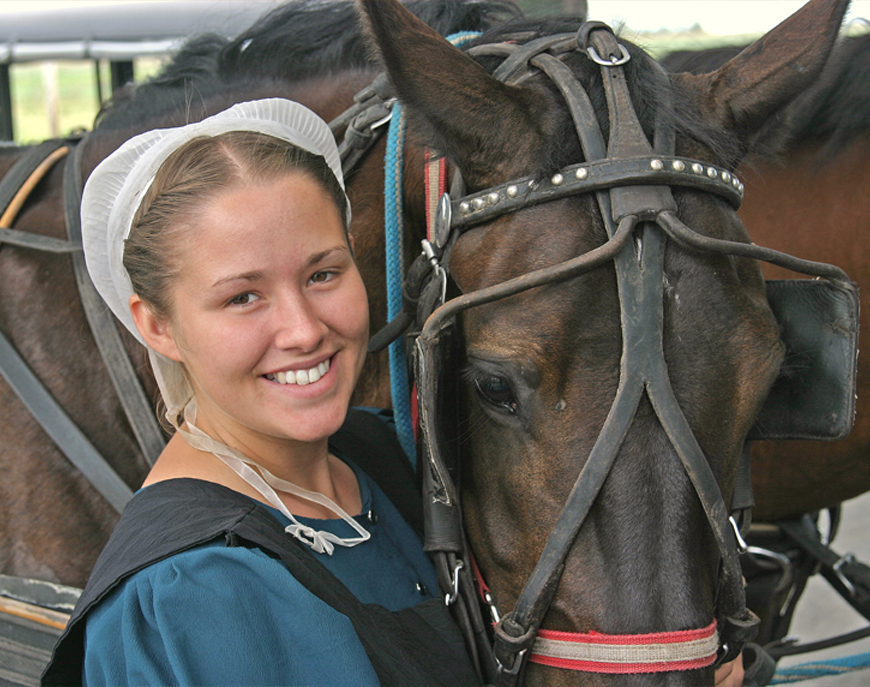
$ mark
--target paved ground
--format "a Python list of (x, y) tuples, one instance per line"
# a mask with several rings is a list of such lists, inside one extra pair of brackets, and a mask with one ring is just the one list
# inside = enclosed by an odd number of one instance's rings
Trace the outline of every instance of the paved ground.
[[(864, 627), (869, 623), (839, 597), (822, 577), (818, 575), (811, 579), (798, 605), (790, 632), (804, 642), (825, 638)], [(842, 554), (853, 552), (861, 563), (870, 564), (870, 493), (844, 503), (842, 524), (831, 548)], [(866, 663), (870, 663), (870, 637), (841, 647), (783, 659), (778, 663), (781, 667), (859, 654), (868, 654)], [(870, 668), (845, 674), (818, 678), (794, 683), (800, 687), (870, 687)]]

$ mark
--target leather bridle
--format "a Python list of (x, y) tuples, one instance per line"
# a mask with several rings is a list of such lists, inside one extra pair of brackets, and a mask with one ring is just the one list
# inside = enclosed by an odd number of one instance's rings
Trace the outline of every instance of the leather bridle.
[[(606, 243), (576, 258), (453, 298), (429, 315), (415, 343), (416, 377), (424, 458), (424, 498), (426, 502), (427, 550), (433, 553), (450, 603), (462, 598), (460, 588), (470, 582), (456, 486), (448, 469), (437, 420), (441, 351), (447, 334), (461, 312), (546, 284), (562, 282), (613, 260), (616, 270), (621, 313), (623, 348), (618, 389), (607, 420), (568, 497), (542, 553), (513, 610), (495, 624), (493, 653), (498, 685), (515, 685), (556, 591), (567, 554), (609, 472), (645, 393), (698, 494), (716, 543), (720, 559), (716, 617), (720, 649), (707, 662), (732, 660), (755, 634), (759, 620), (746, 606), (736, 538), (719, 486), (671, 388), (663, 351), (663, 258), (666, 239), (697, 250), (764, 260), (797, 271), (848, 283), (848, 276), (836, 266), (802, 260), (751, 244), (703, 237), (680, 222), (670, 186), (688, 187), (717, 194), (737, 209), (744, 187), (730, 171), (700, 161), (674, 156), (674, 130), (667, 101), (656, 122), (654, 147), (644, 135), (631, 102), (623, 66), (631, 57), (606, 25), (590, 21), (575, 34), (558, 35), (520, 45), (475, 46), (469, 54), (508, 54), (494, 75), (507, 83), (518, 83), (539, 70), (552, 79), (568, 104), (587, 162), (568, 167), (544, 182), (525, 177), (457, 200), (442, 197), (432, 243), (424, 242), (424, 259), (441, 271), (460, 232), (507, 213), (541, 202), (583, 193), (594, 193), (608, 233)], [(610, 122), (610, 138), (606, 146), (588, 95), (559, 56), (577, 49), (588, 55), (601, 68)], [(472, 591), (461, 614), (473, 613)], [(649, 665), (637, 673), (671, 669)], [(668, 76), (653, 61), (666, 88)]]

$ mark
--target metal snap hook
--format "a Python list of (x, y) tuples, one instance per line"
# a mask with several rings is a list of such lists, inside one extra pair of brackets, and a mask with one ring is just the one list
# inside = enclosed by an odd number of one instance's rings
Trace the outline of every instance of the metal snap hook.
[(453, 573), (451, 577), (452, 587), (452, 592), (445, 594), (445, 603), (448, 607), (454, 604), (458, 598), (459, 592), (459, 571), (463, 569), (464, 565), (462, 560), (457, 560), (454, 565)]
[(494, 656), (497, 666), (497, 670), (498, 674), (514, 675), (518, 674), (524, 662), (524, 657), (528, 650), (529, 649), (524, 649), (515, 655), (513, 666), (509, 669), (504, 666), (498, 658), (497, 656)]

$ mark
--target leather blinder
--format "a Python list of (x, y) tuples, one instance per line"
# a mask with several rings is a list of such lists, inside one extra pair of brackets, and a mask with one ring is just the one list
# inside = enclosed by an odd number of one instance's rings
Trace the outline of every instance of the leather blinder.
[(798, 279), (767, 281), (767, 293), (769, 304), (780, 325), (781, 336), (786, 348), (784, 363), (779, 377), (774, 384), (748, 436), (751, 440), (784, 439), (805, 439), (838, 440), (848, 435), (854, 422), (855, 408), (859, 320), (859, 304), (857, 286), (840, 281)]

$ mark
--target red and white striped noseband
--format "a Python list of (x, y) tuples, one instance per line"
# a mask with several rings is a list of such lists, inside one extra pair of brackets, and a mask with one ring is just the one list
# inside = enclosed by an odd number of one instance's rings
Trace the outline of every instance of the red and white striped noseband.
[(713, 664), (716, 658), (719, 644), (715, 620), (704, 629), (632, 635), (613, 635), (594, 632), (588, 633), (571, 633), (541, 629), (538, 633), (529, 660), (538, 664), (579, 671), (615, 674), (646, 673), (680, 671), (704, 668)]

